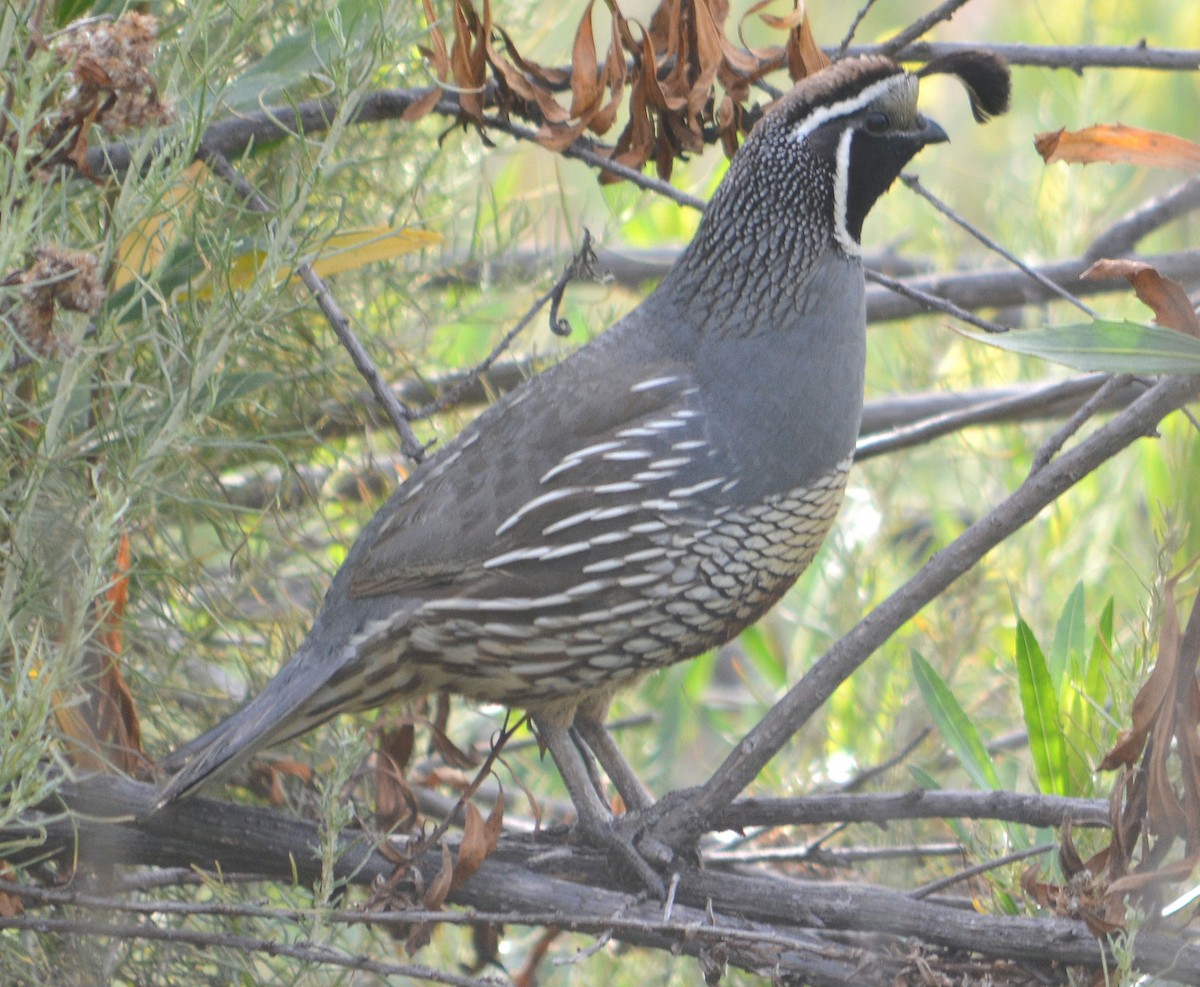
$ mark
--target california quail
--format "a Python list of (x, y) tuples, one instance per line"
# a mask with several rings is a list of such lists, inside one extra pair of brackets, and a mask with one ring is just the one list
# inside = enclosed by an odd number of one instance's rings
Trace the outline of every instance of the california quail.
[(764, 114), (735, 157), (689, 246), (652, 295), (602, 336), (498, 401), (409, 477), (364, 529), (333, 580), (309, 636), (273, 681), (245, 707), (164, 763), (183, 766), (161, 791), (161, 805), (224, 775), (256, 750), (299, 735), (340, 712), (363, 710), (393, 699), (441, 691), (529, 710), (566, 783), (586, 833), (603, 836), (608, 820), (568, 731), (574, 721), (632, 808), (647, 800), (600, 724), (613, 692), (644, 674), (726, 642), (770, 608), (808, 566), (839, 510), (864, 402), (865, 314), (859, 240), (866, 213), (917, 151), (947, 135), (917, 111), (917, 79), (883, 56), (843, 60), (799, 84)]

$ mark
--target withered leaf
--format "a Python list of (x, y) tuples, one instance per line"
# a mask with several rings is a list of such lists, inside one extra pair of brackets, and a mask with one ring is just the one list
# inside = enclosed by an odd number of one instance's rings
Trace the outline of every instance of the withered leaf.
[(1154, 312), (1155, 320), (1159, 325), (1200, 338), (1200, 321), (1184, 288), (1175, 280), (1162, 275), (1150, 264), (1130, 259), (1103, 259), (1096, 262), (1080, 275), (1080, 279), (1103, 280), (1124, 277), (1134, 289), (1138, 298)]
[(569, 114), (577, 119), (587, 118), (599, 107), (603, 92), (592, 26), (592, 16), (594, 0), (589, 0), (579, 24), (574, 40), (571, 63), (572, 69), (571, 79), (572, 101)]
[(1200, 170), (1200, 145), (1174, 135), (1116, 124), (1095, 126), (1072, 132), (1063, 129), (1035, 134), (1034, 139), (1035, 148), (1047, 164), (1059, 161), (1070, 163), (1126, 163), (1149, 167), (1173, 168), (1191, 171)]
[(479, 756), (464, 751), (453, 743), (445, 732), (436, 725), (431, 723), (430, 727), (435, 747), (443, 759), (448, 765), (464, 770), (470, 769), (478, 766), (480, 762)]
[(467, 803), (464, 808), (465, 820), (463, 835), (459, 848), (452, 881), (448, 890), (457, 890), (475, 873), (486, 858), (488, 853), (486, 829), (482, 816), (473, 803)]
[(381, 734), (375, 759), (376, 793), (376, 819), (379, 826), (388, 831), (399, 829), (405, 831), (415, 823), (419, 815), (417, 800), (406, 780), (404, 773), (413, 748), (415, 733), (413, 724), (408, 722), (395, 729), (385, 731)]

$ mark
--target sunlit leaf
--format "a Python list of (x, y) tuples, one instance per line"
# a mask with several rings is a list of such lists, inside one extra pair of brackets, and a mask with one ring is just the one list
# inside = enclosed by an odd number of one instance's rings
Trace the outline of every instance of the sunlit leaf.
[(1060, 690), (1070, 655), (1082, 655), (1085, 632), (1084, 597), (1082, 581), (1075, 584), (1058, 621), (1048, 657), (1048, 668), (1052, 683), (1056, 691)]
[(1055, 132), (1038, 133), (1034, 138), (1035, 147), (1047, 164), (1059, 161), (1070, 163), (1126, 163), (1149, 167), (1173, 168), (1193, 171), (1200, 170), (1200, 145), (1174, 135), (1116, 124), (1095, 126), (1072, 132), (1061, 129)]
[(1067, 795), (1070, 789), (1066, 747), (1061, 726), (1057, 697), (1044, 656), (1030, 628), (1023, 620), (1019, 620), (1016, 641), (1016, 658), (1021, 704), (1028, 735), (1029, 746), (1041, 792), (1048, 794)]
[(984, 334), (956, 328), (961, 335), (1010, 352), (1040, 357), (1084, 371), (1129, 374), (1200, 374), (1200, 341), (1171, 330), (1129, 322), (1096, 321), (1092, 323), (1014, 331), (1002, 334)]
[[(312, 264), (314, 270), (319, 276), (326, 277), (361, 268), (371, 263), (389, 260), (442, 242), (441, 236), (433, 232), (402, 227), (378, 227), (369, 229), (337, 234), (329, 238)], [(245, 288), (252, 284), (267, 256), (267, 251), (251, 246), (238, 255), (229, 267), (227, 286), (234, 288)], [(211, 298), (213, 291), (212, 282), (207, 282), (193, 292), (192, 297), (199, 299)], [(280, 284), (288, 277), (281, 272), (275, 282)]]
[(1000, 785), (993, 763), (974, 725), (937, 672), (921, 655), (914, 651), (912, 657), (914, 677), (936, 728), (976, 785), (982, 789), (999, 789)]

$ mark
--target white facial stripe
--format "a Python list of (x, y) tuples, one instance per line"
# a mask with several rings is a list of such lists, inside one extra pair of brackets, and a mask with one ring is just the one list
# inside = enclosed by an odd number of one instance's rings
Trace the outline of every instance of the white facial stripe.
[(850, 156), (850, 147), (854, 133), (854, 129), (847, 129), (840, 135), (836, 157), (836, 168), (834, 178), (834, 236), (844, 252), (851, 256), (861, 256), (862, 249), (849, 232), (846, 225)]
[(855, 113), (878, 98), (883, 93), (902, 85), (913, 85), (916, 81), (914, 77), (902, 73), (889, 76), (869, 86), (853, 99), (828, 105), (815, 111), (791, 131), (789, 138), (800, 143), (813, 132), (828, 121)]

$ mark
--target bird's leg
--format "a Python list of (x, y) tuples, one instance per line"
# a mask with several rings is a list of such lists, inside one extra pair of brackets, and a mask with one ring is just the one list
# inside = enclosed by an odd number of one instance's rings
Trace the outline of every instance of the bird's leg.
[(628, 811), (635, 812), (647, 809), (655, 803), (653, 798), (626, 760), (601, 719), (593, 719), (581, 709), (576, 715), (574, 727), (595, 756), (620, 795)]
[(613, 854), (621, 864), (638, 877), (644, 886), (661, 900), (665, 895), (665, 887), (659, 875), (638, 852), (630, 838), (614, 828), (611, 814), (595, 790), (582, 757), (571, 737), (569, 728), (556, 717), (548, 717), (537, 721), (539, 737), (553, 758), (576, 810), (578, 830), (589, 841)]
[(579, 754), (593, 788), (601, 802), (608, 806), (609, 802), (605, 784), (596, 765), (596, 761), (583, 733), (578, 728), (578, 722), (574, 722), (569, 730), (571, 739)]

